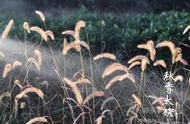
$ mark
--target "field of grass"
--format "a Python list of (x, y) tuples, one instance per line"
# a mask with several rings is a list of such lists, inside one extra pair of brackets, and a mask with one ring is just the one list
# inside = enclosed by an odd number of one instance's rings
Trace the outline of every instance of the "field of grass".
[[(102, 45), (96, 42), (97, 38), (93, 39), (93, 35), (104, 33), (110, 41), (118, 37), (126, 37), (117, 32), (123, 33), (122, 25), (112, 24), (114, 26), (109, 28), (107, 21), (101, 20), (97, 25), (105, 26), (106, 28), (101, 31), (97, 28), (93, 33), (89, 30), (94, 29), (90, 21), (83, 21), (81, 17), (76, 19), (76, 24), (66, 29), (67, 25), (63, 25), (63, 22), (51, 19), (47, 19), (41, 11), (36, 11), (35, 15), (38, 19), (38, 24), (31, 21), (23, 21), (18, 30), (16, 22), (12, 19), (6, 22), (0, 24), (2, 32), (0, 43), (0, 67), (1, 71), (0, 84), (1, 89), (0, 94), (0, 122), (4, 124), (20, 124), (24, 123), (29, 124), (35, 123), (66, 124), (114, 124), (137, 123), (188, 123), (190, 118), (190, 112), (189, 108), (190, 102), (190, 98), (189, 85), (190, 87), (189, 65), (186, 59), (190, 50), (189, 45), (183, 42), (172, 42), (173, 37), (176, 38), (176, 35), (168, 34), (156, 41), (152, 37), (146, 30), (141, 31), (141, 38), (146, 37), (142, 42), (139, 41), (135, 44), (126, 42), (126, 45), (134, 47), (139, 50), (141, 54), (136, 54), (128, 57), (128, 60), (122, 61), (116, 54), (109, 52), (105, 52), (95, 55), (92, 51), (91, 44)], [(166, 83), (168, 82), (163, 78), (167, 71), (173, 73), (171, 82), (173, 91), (169, 95), (172, 105), (168, 105), (164, 102), (167, 100)], [(181, 31), (175, 33), (179, 36), (184, 38), (188, 42), (188, 33), (190, 26), (181, 24), (176, 26), (174, 22), (168, 22), (167, 26), (179, 27)], [(158, 24), (155, 28), (152, 20), (151, 27), (155, 34), (159, 32), (163, 26), (163, 33), (166, 27)], [(169, 106), (174, 110), (169, 116), (163, 115)], [(105, 48), (114, 46), (119, 43), (106, 42)], [(53, 47), (56, 42), (61, 44), (59, 50)], [(52, 23), (54, 28), (58, 25), (57, 30), (51, 31)], [(108, 31), (112, 28), (115, 28), (116, 32)], [(136, 33), (137, 37), (139, 32), (131, 31), (131, 34)], [(176, 12), (176, 18), (181, 15)], [(140, 31), (141, 25), (136, 25)], [(186, 51), (184, 52), (181, 46), (185, 47)], [(107, 16), (109, 21), (111, 17)], [(137, 15), (134, 19), (138, 19)], [(156, 30), (158, 26), (160, 30)], [(129, 48), (126, 52), (130, 52)], [(62, 24), (62, 29), (59, 28)], [(126, 50), (123, 47), (122, 51)], [(108, 35), (105, 33), (112, 33)]]

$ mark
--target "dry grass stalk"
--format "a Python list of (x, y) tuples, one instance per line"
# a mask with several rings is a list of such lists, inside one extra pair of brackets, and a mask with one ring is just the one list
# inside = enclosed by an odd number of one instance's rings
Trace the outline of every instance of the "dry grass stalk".
[(132, 97), (137, 105), (139, 106), (137, 107), (142, 107), (142, 103), (140, 99), (141, 98), (139, 98), (134, 94), (132, 94)]
[(40, 11), (36, 10), (35, 12), (40, 18), (44, 23), (45, 21), (45, 15)]
[(39, 33), (43, 40), (44, 39), (47, 43), (48, 39), (48, 38), (45, 31), (42, 29), (36, 26), (34, 26), (30, 28), (31, 31), (35, 31), (35, 32)]
[(141, 62), (140, 61), (136, 61), (132, 63), (131, 63), (129, 67), (128, 66), (128, 70), (129, 70), (136, 66), (141, 64)]
[(101, 112), (103, 110), (106, 104), (107, 103), (112, 100), (116, 100), (117, 101), (115, 97), (111, 96), (113, 97), (107, 97), (109, 98), (105, 99), (101, 105)]
[(73, 83), (78, 84), (91, 84), (91, 81), (89, 79), (85, 78), (81, 78), (77, 80)]
[(92, 98), (96, 97), (100, 97), (105, 96), (105, 93), (102, 91), (92, 91), (84, 100), (83, 104), (85, 104), (91, 100)]
[(28, 22), (24, 22), (23, 24), (23, 28), (28, 32), (26, 33), (31, 33), (29, 23)]
[(154, 47), (154, 42), (151, 40), (149, 40), (149, 42), (148, 40), (146, 44), (141, 44), (137, 45), (137, 48), (145, 49), (149, 51), (151, 60), (154, 61), (156, 55), (156, 51)]
[(28, 124), (41, 123), (48, 123), (48, 120), (44, 117), (36, 117), (32, 119), (25, 124)]
[(108, 64), (108, 68), (107, 66), (106, 69), (104, 71), (102, 75), (102, 78), (106, 78), (104, 77), (111, 75), (113, 72), (118, 71), (123, 71), (128, 72), (128, 68), (125, 66), (119, 63), (113, 63), (109, 65)]
[(75, 95), (77, 102), (81, 105), (83, 102), (83, 98), (76, 84), (72, 81), (65, 77), (64, 80), (66, 84), (70, 86)]
[(167, 65), (166, 65), (165, 61), (161, 59), (162, 60), (156, 60), (158, 61), (154, 62), (153, 66), (157, 66), (160, 65), (165, 68), (166, 68)]
[(55, 40), (55, 37), (53, 32), (49, 30), (48, 30), (46, 31), (45, 32), (47, 36), (48, 36), (53, 40)]
[(7, 37), (14, 24), (14, 21), (12, 20), (10, 20), (8, 24), (4, 30), (2, 34), (2, 39), (8, 38)]
[(36, 93), (39, 97), (43, 99), (44, 97), (44, 93), (42, 92), (43, 91), (35, 87), (31, 86), (30, 87), (23, 89), (23, 91), (21, 93), (17, 94), (15, 98), (16, 100), (20, 99), (24, 97), (29, 93)]
[(97, 55), (92, 59), (96, 60), (104, 58), (113, 59), (111, 60), (116, 60), (116, 56), (114, 54), (108, 53), (102, 53)]
[(146, 59), (148, 62), (149, 60), (146, 56), (142, 55), (138, 55), (136, 56), (131, 58), (128, 62), (128, 64), (130, 64), (134, 62), (135, 61)]
[(175, 75), (174, 81), (177, 82), (178, 81), (182, 82), (184, 78), (182, 77), (184, 76), (178, 75), (176, 77)]
[(11, 64), (7, 64), (4, 66), (3, 77), (2, 75), (3, 78), (7, 77), (8, 73), (12, 70), (12, 65)]

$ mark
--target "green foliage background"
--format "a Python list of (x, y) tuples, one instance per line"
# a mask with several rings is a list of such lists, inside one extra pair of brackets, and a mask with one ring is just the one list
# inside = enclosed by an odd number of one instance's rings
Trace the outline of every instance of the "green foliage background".
[[(75, 23), (79, 20), (84, 20), (86, 23), (86, 28), (81, 30), (81, 39), (89, 43), (93, 53), (108, 52), (112, 52), (118, 54), (116, 55), (120, 55), (121, 59), (125, 58), (124, 54), (127, 52), (127, 54), (135, 54), (139, 51), (135, 48), (137, 44), (145, 42), (150, 39), (155, 41), (155, 43), (164, 40), (170, 40), (174, 42), (178, 45), (181, 45), (181, 43), (189, 44), (188, 38), (188, 34), (184, 35), (182, 33), (186, 26), (190, 24), (190, 13), (184, 11), (182, 12), (171, 11), (169, 12), (164, 12), (160, 14), (152, 14), (154, 13), (146, 14), (134, 14), (136, 15), (128, 14), (118, 15), (112, 14), (108, 14), (94, 13), (83, 10), (71, 16), (65, 16), (56, 18), (54, 17), (47, 17), (47, 21), (48, 29), (52, 30), (55, 34), (56, 40), (53, 44), (53, 48), (59, 48), (63, 42), (63, 37), (60, 32), (67, 30), (74, 29)], [(16, 36), (22, 39), (24, 35), (24, 30), (22, 29), (22, 25), (25, 20), (15, 17), (15, 27), (13, 28), (12, 35), (14, 37)], [(38, 17), (35, 15), (28, 19), (31, 26), (40, 25), (43, 29), (43, 25), (40, 21)], [(10, 17), (4, 17), (0, 19), (0, 31), (2, 32), (8, 21), (9, 21)], [(33, 42), (37, 42), (36, 39), (40, 40), (37, 33), (33, 33), (28, 35), (29, 40)]]

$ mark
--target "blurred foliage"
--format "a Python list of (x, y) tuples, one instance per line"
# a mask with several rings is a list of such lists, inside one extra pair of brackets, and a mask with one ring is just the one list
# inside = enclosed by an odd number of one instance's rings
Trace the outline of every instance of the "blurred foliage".
[(66, 8), (64, 7), (71, 8), (75, 8), (81, 6), (85, 6), (87, 9), (92, 10), (103, 10), (116, 11), (120, 12), (122, 11), (131, 10), (140, 12), (144, 11), (149, 12), (159, 12), (171, 10), (181, 10), (185, 9), (186, 10), (190, 10), (190, 1), (188, 0), (27, 0), (30, 4), (37, 7), (38, 8), (44, 8), (59, 7)]
[[(57, 18), (50, 18), (52, 17), (47, 18), (47, 23), (48, 29), (53, 31), (56, 37), (56, 41), (51, 43), (55, 49), (60, 47), (63, 42), (64, 35), (63, 37), (60, 32), (67, 30), (74, 29), (75, 23), (79, 20), (84, 20), (86, 23), (86, 28), (81, 30), (81, 39), (89, 43), (92, 49), (93, 53), (105, 52), (113, 52), (119, 55), (123, 55), (127, 52), (127, 54), (134, 54), (139, 51), (135, 48), (137, 44), (145, 42), (150, 39), (155, 41), (155, 43), (159, 42), (163, 40), (170, 40), (174, 42), (180, 47), (180, 43), (185, 43), (189, 44), (188, 38), (188, 34), (184, 35), (182, 33), (185, 28), (190, 22), (190, 14), (184, 11), (182, 12), (177, 12), (173, 11), (159, 14), (148, 14), (126, 15), (119, 15), (119, 16), (112, 14), (106, 14), (102, 15), (101, 13), (94, 13), (83, 11), (75, 14), (77, 15), (69, 16), (65, 16)], [(22, 24), (25, 20), (20, 19), (15, 17), (15, 25), (13, 33), (14, 38), (16, 36), (23, 39), (24, 33), (22, 28)], [(44, 28), (43, 24), (36, 15), (33, 18), (29, 20), (30, 25), (33, 26), (37, 25)], [(32, 33), (27, 35), (28, 39), (34, 42), (40, 41), (38, 33)], [(1, 32), (10, 18), (6, 18), (0, 19), (0, 30)], [(68, 36), (67, 38), (71, 40)], [(123, 56), (121, 56), (122, 60)]]

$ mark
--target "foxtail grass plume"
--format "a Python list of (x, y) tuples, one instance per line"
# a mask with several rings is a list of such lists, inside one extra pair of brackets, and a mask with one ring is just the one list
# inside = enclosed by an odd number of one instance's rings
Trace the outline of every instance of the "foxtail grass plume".
[(153, 66), (159, 66), (159, 65), (165, 68), (166, 68), (167, 65), (166, 65), (165, 61), (161, 59), (162, 60), (156, 60), (158, 61), (154, 62)]
[(132, 62), (128, 68), (128, 70), (129, 70), (136, 66), (141, 64), (141, 62), (139, 61), (134, 61), (133, 64)]
[(38, 70), (40, 70), (42, 63), (42, 56), (41, 52), (37, 49), (35, 49), (34, 52), (35, 56), (31, 58), (28, 58), (28, 62), (30, 62), (34, 64)]
[(178, 81), (182, 82), (184, 78), (182, 77), (184, 76), (178, 75), (174, 77), (174, 81), (177, 82)]
[(36, 10), (35, 12), (40, 18), (44, 23), (45, 21), (45, 15), (40, 11)]
[(70, 49), (74, 49), (78, 52), (80, 52), (81, 48), (79, 43), (73, 42), (69, 43), (68, 44), (66, 40), (64, 40), (63, 51), (63, 55), (66, 55), (67, 53)]
[(138, 97), (134, 94), (132, 94), (132, 97), (137, 105), (140, 107), (142, 107), (142, 103), (139, 97)]
[(73, 83), (78, 84), (91, 84), (91, 81), (89, 79), (85, 78), (80, 78)]
[(116, 56), (114, 54), (108, 53), (102, 53), (97, 55), (92, 59), (96, 60), (100, 60), (99, 59), (105, 58), (113, 60), (116, 60)]
[(74, 32), (73, 30), (70, 30), (64, 31), (63, 30), (62, 35), (70, 35), (74, 37), (76, 42), (79, 42), (80, 40), (80, 29), (85, 27), (85, 22), (81, 20), (77, 22), (75, 28)]
[(176, 55), (177, 55), (176, 50), (175, 44), (170, 41), (164, 41), (160, 42), (159, 44), (157, 44), (156, 48), (164, 47), (168, 47), (169, 48), (172, 55), (172, 63), (174, 64), (175, 63)]
[(83, 98), (76, 84), (72, 81), (65, 77), (64, 80), (66, 84), (70, 86), (75, 95), (76, 99), (79, 105), (80, 103), (80, 106), (83, 102)]
[(183, 34), (185, 34), (189, 31), (190, 27), (190, 25), (189, 25), (184, 29)]
[(50, 37), (52, 39), (50, 40), (55, 40), (55, 37), (53, 32), (49, 30), (45, 31), (46, 35)]
[(2, 103), (4, 98), (6, 97), (10, 97), (11, 95), (11, 93), (9, 92), (5, 92), (1, 94), (0, 97), (0, 103)]
[(30, 28), (30, 30), (36, 32), (40, 34), (41, 38), (47, 42), (48, 40), (48, 38), (46, 32), (42, 29), (36, 26), (34, 26)]
[(36, 117), (32, 119), (27, 122), (26, 124), (30, 124), (39, 123), (48, 123), (48, 120), (44, 117)]
[(83, 104), (85, 104), (91, 100), (92, 98), (96, 97), (100, 97), (105, 96), (105, 93), (102, 91), (92, 91), (84, 100)]
[(2, 75), (3, 78), (7, 77), (8, 73), (12, 70), (12, 65), (11, 64), (7, 64), (4, 66), (3, 77)]
[(30, 27), (28, 22), (24, 22), (23, 24), (23, 28), (28, 32), (26, 33), (31, 33)]
[(148, 40), (146, 44), (141, 44), (137, 45), (137, 48), (144, 49), (148, 50), (149, 51), (151, 60), (154, 61), (156, 55), (156, 51), (154, 47), (154, 42), (151, 40), (149, 40), (149, 42)]
[(130, 64), (134, 62), (135, 61), (146, 59), (149, 63), (149, 60), (146, 56), (142, 55), (138, 55), (136, 56), (131, 58), (128, 62), (128, 64)]
[(113, 63), (109, 65), (108, 65), (104, 71), (102, 75), (102, 78), (106, 78), (104, 77), (111, 75), (113, 72), (118, 71), (124, 71), (128, 73), (128, 68), (125, 66), (119, 63)]
[(133, 82), (134, 84), (135, 82), (135, 80), (131, 74), (127, 73), (126, 74), (118, 75), (114, 77), (106, 84), (105, 88), (106, 90), (110, 88), (113, 84), (119, 81), (120, 82), (126, 79), (127, 79)]
[(8, 36), (8, 35), (14, 24), (14, 21), (12, 20), (10, 20), (8, 24), (4, 30), (2, 34), (2, 39), (6, 39)]
[(16, 95), (15, 99), (18, 100), (24, 97), (29, 93), (33, 93), (37, 94), (40, 98), (44, 99), (44, 93), (42, 92), (43, 91), (35, 87), (31, 86), (27, 88), (26, 88), (20, 93)]

